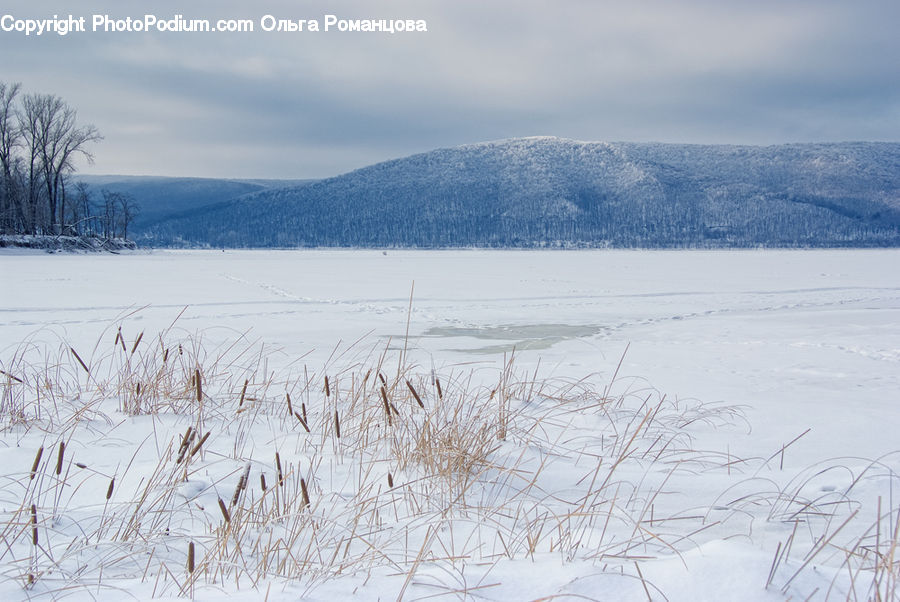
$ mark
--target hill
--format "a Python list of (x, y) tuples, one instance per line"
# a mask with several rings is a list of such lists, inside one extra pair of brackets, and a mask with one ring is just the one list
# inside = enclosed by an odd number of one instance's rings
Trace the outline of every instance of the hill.
[(789, 144), (763, 147), (743, 146), (583, 142), (554, 138), (523, 138), (441, 149), (363, 168), (344, 175), (299, 186), (263, 190), (208, 207), (200, 207), (147, 227), (144, 241), (158, 245), (187, 245), (235, 247), (357, 246), (364, 247), (596, 247), (899, 246), (900, 242), (900, 143)]
[(251, 179), (241, 180), (208, 178), (162, 177), (152, 176), (84, 175), (77, 178), (97, 190), (102, 189), (129, 195), (133, 198), (140, 210), (132, 226), (133, 231), (139, 235), (149, 226), (161, 220), (203, 207), (207, 207), (237, 199), (245, 195), (280, 187), (302, 185), (306, 181), (298, 180), (257, 180)]

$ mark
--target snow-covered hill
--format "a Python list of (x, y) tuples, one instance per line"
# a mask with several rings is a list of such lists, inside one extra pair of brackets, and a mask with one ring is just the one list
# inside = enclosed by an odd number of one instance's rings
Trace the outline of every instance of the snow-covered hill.
[(189, 244), (238, 247), (301, 246), (503, 247), (586, 246), (895, 246), (900, 244), (900, 143), (795, 144), (764, 147), (582, 142), (555, 138), (524, 138), (442, 149), (370, 166), (344, 175), (303, 186), (267, 190), (161, 222), (148, 231), (153, 244)]
[(138, 207), (139, 211), (134, 221), (133, 227), (135, 232), (139, 233), (149, 226), (163, 219), (179, 216), (201, 208), (205, 210), (223, 203), (237, 199), (244, 195), (285, 186), (295, 186), (303, 184), (303, 180), (270, 180), (197, 178), (142, 176), (96, 176), (84, 175), (77, 178), (96, 191), (103, 190), (128, 195)]

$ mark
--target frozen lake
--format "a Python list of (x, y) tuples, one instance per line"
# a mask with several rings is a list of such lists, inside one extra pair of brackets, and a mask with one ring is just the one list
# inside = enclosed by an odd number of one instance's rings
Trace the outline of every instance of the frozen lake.
[[(241, 333), (282, 350), (284, 359), (321, 364), (342, 341), (342, 348), (362, 338), (367, 345), (392, 337), (400, 347), (409, 316), (409, 348), (418, 363), (442, 367), (457, 364), (495, 366), (515, 347), (520, 367), (541, 366), (542, 373), (578, 377), (611, 374), (628, 346), (620, 375), (642, 378), (667, 395), (746, 405), (754, 433), (752, 446), (773, 447), (811, 427), (804, 441), (810, 450), (826, 448), (833, 454), (875, 457), (899, 447), (888, 428), (900, 387), (900, 250), (809, 251), (393, 251), (315, 250), (311, 251), (165, 251), (128, 255), (7, 255), (0, 257), (4, 285), (0, 306), (0, 340), (10, 346), (29, 337), (53, 341), (57, 336), (91, 345), (112, 322), (125, 317), (128, 328), (159, 332), (179, 316), (177, 325), (189, 333), (203, 331), (205, 340), (226, 341)], [(407, 315), (414, 282), (412, 313)]]
[[(436, 592), (462, 599), (472, 583), (487, 600), (575, 594), (590, 599), (641, 599), (647, 579), (671, 600), (742, 600), (834, 597), (871, 596), (866, 557), (849, 572), (841, 546), (816, 549), (841, 521), (855, 520), (835, 542), (858, 550), (883, 549), (895, 529), (900, 411), (900, 251), (394, 251), (314, 250), (306, 251), (162, 251), (117, 255), (0, 254), (0, 358), (9, 392), (53, 390), (49, 378), (75, 380), (74, 404), (88, 397), (105, 419), (44, 418), (41, 429), (13, 424), (3, 431), (0, 460), (17, 469), (0, 489), (0, 510), (9, 528), (29, 519), (20, 505), (35, 483), (58, 483), (37, 501), (37, 520), (56, 551), (44, 594), (77, 583), (130, 589), (138, 598), (181, 593), (150, 560), (183, 567), (187, 541), (197, 542), (201, 557), (263, 582), (261, 589), (203, 578), (204, 598), (237, 595), (249, 600), (271, 588), (271, 599), (429, 597)], [(487, 453), (490, 462), (475, 472), (461, 504), (421, 457), (399, 469), (397, 432), (421, 435), (434, 420), (454, 434), (433, 376), (493, 386), (514, 349), (518, 371), (560, 383), (583, 379), (601, 392), (619, 368), (613, 392), (630, 392), (623, 403), (598, 414), (596, 398), (515, 397), (515, 433)], [(241, 355), (227, 367), (240, 375), (210, 409), (127, 413), (120, 400), (139, 395), (133, 381), (117, 388), (102, 381), (98, 366), (123, 361), (120, 374), (130, 374), (133, 362), (159, 362), (157, 347), (137, 344), (168, 330), (168, 340), (198, 340), (215, 353), (249, 343), (267, 350), (261, 371), (242, 376), (253, 355)], [(103, 525), (128, 518), (148, 477), (174, 462), (172, 448), (189, 424), (213, 434), (191, 471), (175, 467), (153, 516), (164, 517), (173, 531), (148, 528), (135, 543), (107, 534)], [(260, 518), (232, 536), (218, 514), (243, 469), (253, 479), (273, 477), (272, 456), (276, 449), (308, 479), (315, 502), (278, 512), (280, 498), (256, 490), (230, 511)], [(247, 549), (288, 528), (284, 516), (296, 521), (294, 548), (315, 571), (258, 570), (248, 556), (226, 556), (232, 537)], [(48, 459), (39, 480), (25, 472), (38, 448), (63, 442), (85, 465), (84, 487), (59, 482)], [(48, 564), (22, 535), (0, 555), (0, 595), (21, 596), (22, 566)], [(379, 382), (365, 371), (387, 346), (393, 356), (406, 348), (423, 407), (415, 407), (398, 370)], [(403, 431), (386, 429), (378, 412), (389, 385)], [(288, 392), (309, 404), (306, 435), (282, 402)], [(250, 382), (264, 393), (253, 399), (256, 414), (241, 413), (236, 392)], [(29, 378), (17, 354), (46, 357), (49, 368)], [(146, 567), (133, 568), (118, 551), (129, 544), (149, 555)], [(73, 540), (95, 531), (111, 552), (87, 544), (70, 554)], [(740, 405), (745, 420), (719, 421), (714, 408)], [(98, 499), (111, 474), (117, 476), (116, 496)], [(92, 367), (89, 379), (73, 361), (69, 345)], [(801, 525), (790, 555), (773, 562)], [(58, 491), (73, 491), (63, 510), (57, 510)], [(495, 408), (494, 392), (474, 397)], [(319, 387), (330, 373), (334, 390)], [(335, 425), (342, 412), (344, 440)], [(818, 568), (802, 563), (808, 551)]]

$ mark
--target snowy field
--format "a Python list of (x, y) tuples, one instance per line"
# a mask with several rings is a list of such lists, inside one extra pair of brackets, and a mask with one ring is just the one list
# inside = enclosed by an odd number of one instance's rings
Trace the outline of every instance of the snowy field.
[(0, 511), (0, 599), (98, 597), (236, 599), (596, 599), (673, 600), (898, 599), (900, 482), (900, 251), (818, 251), (387, 251), (228, 251), (74, 255), (4, 252), (0, 257), (0, 385), (2, 392)]

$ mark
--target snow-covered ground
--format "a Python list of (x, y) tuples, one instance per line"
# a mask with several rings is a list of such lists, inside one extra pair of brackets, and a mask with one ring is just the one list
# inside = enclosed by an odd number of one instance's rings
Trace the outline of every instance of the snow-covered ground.
[[(474, 597), (499, 600), (567, 596), (600, 599), (738, 600), (828, 598), (891, 596), (899, 570), (893, 558), (900, 497), (894, 494), (900, 447), (900, 251), (320, 251), (158, 252), (116, 255), (0, 254), (0, 365), (4, 398), (0, 458), (6, 468), (0, 491), (4, 548), (0, 553), (0, 595), (5, 599), (47, 594), (221, 597), (285, 599)], [(175, 462), (187, 426), (212, 435), (191, 459)], [(305, 426), (285, 409), (286, 393), (309, 408)], [(274, 451), (286, 463), (284, 485), (275, 487)], [(196, 571), (186, 572), (188, 543), (195, 542)], [(229, 504), (246, 466), (250, 485)], [(398, 410), (384, 416), (382, 390)], [(46, 448), (33, 477), (30, 469), (40, 446)], [(303, 476), (311, 502), (305, 505), (298, 479)], [(67, 444), (57, 475), (58, 442)], [(195, 400), (197, 369), (205, 388)], [(232, 511), (227, 524), (218, 499)], [(337, 438), (334, 410), (344, 434)]]

